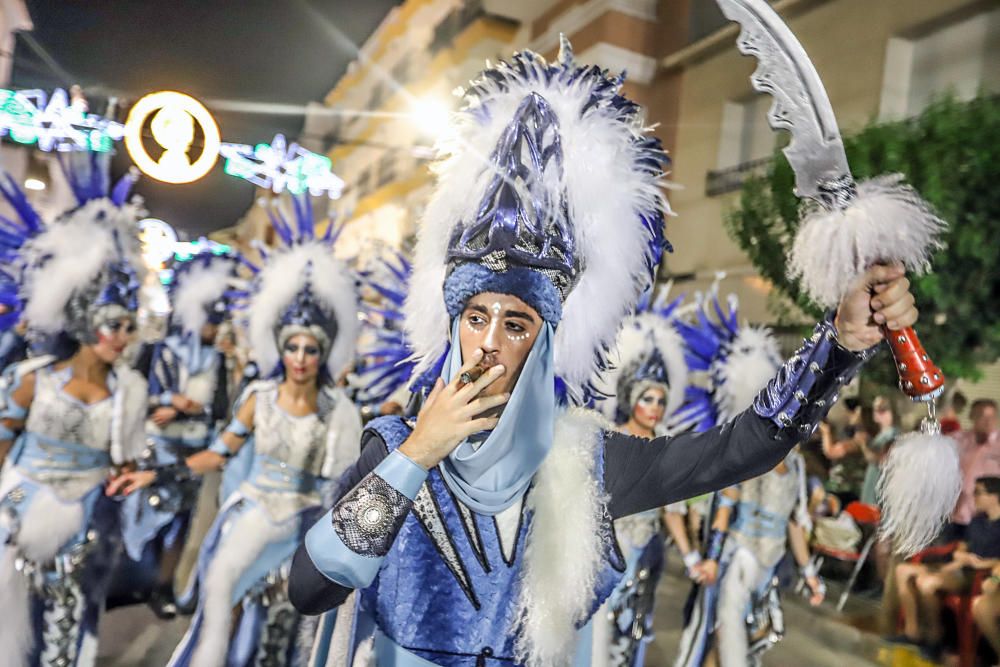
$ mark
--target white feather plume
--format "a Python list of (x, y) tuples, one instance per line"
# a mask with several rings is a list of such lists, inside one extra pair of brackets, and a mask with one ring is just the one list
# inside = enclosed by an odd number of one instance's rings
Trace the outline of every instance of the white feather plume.
[(56, 333), (66, 328), (65, 308), (74, 292), (82, 286), (88, 286), (96, 280), (107, 265), (120, 259), (127, 259), (141, 280), (144, 273), (134, 223), (141, 208), (137, 205), (116, 206), (108, 199), (104, 198), (90, 201), (56, 222), (46, 227), (39, 235), (28, 241), (21, 253), (26, 271), (23, 297), (27, 303), (23, 316), (34, 330), (48, 334)]
[(257, 277), (258, 287), (251, 300), (248, 316), (248, 339), (260, 367), (267, 373), (281, 360), (274, 329), (285, 311), (308, 282), (314, 296), (334, 313), (338, 329), (327, 360), (327, 368), (332, 377), (336, 377), (353, 361), (358, 333), (358, 299), (355, 281), (348, 267), (334, 257), (329, 246), (319, 241), (298, 244), (272, 253)]
[(877, 489), (878, 500), (883, 514), (879, 530), (892, 542), (894, 550), (905, 557), (912, 556), (931, 542), (937, 535), (953, 511), (960, 494), (962, 478), (957, 447), (952, 439), (938, 433), (914, 432), (897, 439), (883, 463)]
[(184, 333), (198, 334), (208, 319), (206, 307), (222, 298), (231, 283), (233, 262), (225, 257), (205, 263), (199, 263), (184, 272), (175, 289), (172, 301), (172, 314), (173, 322), (181, 327)]
[[(530, 53), (524, 59), (527, 75), (517, 78), (507, 76), (501, 85), (486, 76), (476, 81), (470, 101), (472, 111), (455, 114), (453, 134), (437, 147), (443, 161), (434, 166), (438, 184), (422, 217), (415, 252), (412, 285), (405, 307), (406, 329), (420, 363), (415, 372), (418, 376), (440, 357), (448, 342), (449, 322), (443, 296), (447, 246), (453, 230), (461, 221), (473, 219), (494, 173), (489, 157), (524, 97), (535, 91), (547, 101), (558, 120), (563, 156), (563, 181), (582, 269), (578, 283), (566, 299), (555, 339), (555, 371), (571, 388), (581, 386), (594, 377), (598, 352), (613, 346), (619, 328), (650, 281), (643, 259), (648, 249), (649, 235), (634, 219), (636, 210), (670, 212), (660, 181), (643, 172), (638, 159), (642, 151), (635, 141), (647, 132), (638, 117), (624, 119), (621, 111), (604, 102), (592, 106), (592, 89), (578, 77), (570, 81), (544, 73), (547, 65), (541, 57)], [(480, 107), (488, 108), (488, 113), (471, 113)]]
[(818, 209), (807, 215), (802, 222), (789, 255), (789, 274), (792, 279), (800, 279), (802, 287), (813, 301), (826, 308), (836, 307), (853, 282), (876, 262), (900, 261), (909, 272), (917, 274), (928, 271), (930, 254), (942, 245), (939, 238), (947, 224), (933, 213), (929, 205), (910, 187), (902, 183), (902, 176), (897, 174), (878, 177), (858, 184), (856, 197), (845, 210)]
[(719, 411), (718, 418), (719, 423), (724, 423), (750, 407), (754, 399), (776, 373), (782, 363), (782, 359), (777, 341), (769, 329), (744, 324), (729, 345), (729, 353), (712, 373), (715, 379), (716, 405)]

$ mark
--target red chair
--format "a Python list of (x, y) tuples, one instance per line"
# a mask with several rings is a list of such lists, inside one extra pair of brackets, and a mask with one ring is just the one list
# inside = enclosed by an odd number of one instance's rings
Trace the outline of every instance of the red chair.
[(868, 536), (865, 540), (860, 551), (854, 550), (841, 550), (818, 544), (814, 545), (814, 550), (823, 557), (829, 557), (841, 561), (854, 563), (851, 574), (843, 592), (839, 598), (836, 608), (838, 612), (842, 611), (861, 571), (877, 539), (880, 519), (880, 510), (875, 506), (855, 501), (848, 504), (844, 511), (849, 514)]
[(959, 667), (974, 667), (981, 633), (972, 616), (972, 602), (974, 597), (982, 593), (982, 584), (990, 574), (990, 570), (979, 570), (975, 574), (970, 591), (966, 594), (948, 594), (943, 597), (943, 605), (955, 614), (957, 632)]

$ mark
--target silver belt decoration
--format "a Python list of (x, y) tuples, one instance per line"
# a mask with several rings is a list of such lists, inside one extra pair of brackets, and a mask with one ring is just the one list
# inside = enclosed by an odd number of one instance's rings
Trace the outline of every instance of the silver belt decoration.
[[(82, 584), (87, 558), (99, 545), (99, 533), (95, 530), (88, 530), (83, 541), (76, 544), (65, 554), (58, 554), (53, 560), (41, 564), (26, 557), (18, 550), (14, 563), (15, 570), (26, 577), (34, 594), (44, 600), (41, 664), (52, 667), (67, 667), (73, 664), (77, 657), (82, 619), (87, 604)], [(12, 532), (12, 538), (16, 538), (16, 532)]]
[(763, 654), (779, 642), (785, 634), (785, 626), (779, 591), (779, 579), (775, 576), (770, 581), (768, 587), (761, 593), (752, 595), (751, 609), (746, 618), (749, 645), (748, 660), (750, 665), (755, 666), (760, 665)]
[(296, 637), (296, 626), (299, 619), (299, 615), (289, 601), (287, 591), (287, 582), (291, 563), (287, 563), (270, 572), (250, 590), (249, 596), (257, 601), (266, 611), (266, 618), (253, 663), (257, 667), (285, 667), (289, 650)]

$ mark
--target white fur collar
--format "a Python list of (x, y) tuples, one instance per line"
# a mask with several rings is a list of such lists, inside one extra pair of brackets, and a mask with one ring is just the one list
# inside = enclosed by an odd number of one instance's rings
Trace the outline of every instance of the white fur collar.
[(572, 408), (559, 415), (555, 424), (553, 447), (540, 468), (527, 499), (533, 518), (526, 541), (518, 614), (521, 630), (517, 645), (518, 659), (530, 667), (565, 665), (572, 659), (577, 623), (585, 620), (593, 601), (593, 592), (604, 558), (601, 525), (606, 500), (595, 467), (599, 447), (603, 446), (603, 432), (612, 427), (599, 413), (579, 408)]

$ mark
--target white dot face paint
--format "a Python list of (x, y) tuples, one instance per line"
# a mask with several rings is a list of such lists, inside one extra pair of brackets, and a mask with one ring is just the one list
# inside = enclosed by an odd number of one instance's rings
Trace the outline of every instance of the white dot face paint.
[(502, 308), (501, 304), (498, 302), (494, 302), (491, 306), (491, 310), (494, 316), (499, 316), (501, 312)]
[(512, 335), (508, 332), (508, 339), (512, 341), (521, 341), (526, 340), (531, 334), (526, 331), (521, 334), (517, 335)]

